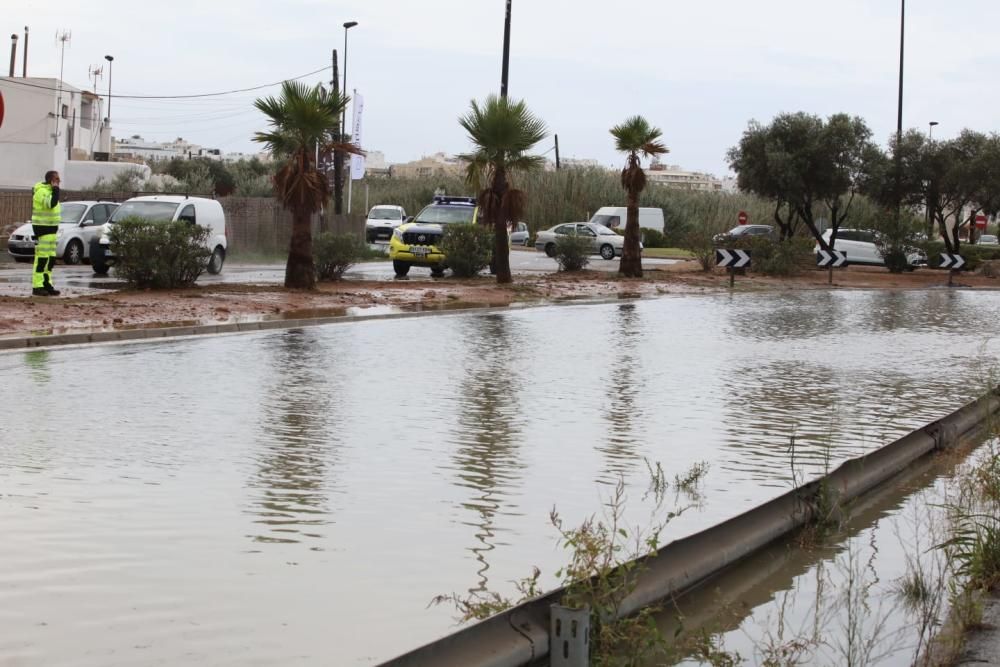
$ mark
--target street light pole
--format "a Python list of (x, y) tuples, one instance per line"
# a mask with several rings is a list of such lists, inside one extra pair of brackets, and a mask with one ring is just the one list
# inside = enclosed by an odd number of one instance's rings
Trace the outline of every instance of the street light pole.
[(938, 125), (939, 125), (939, 121), (930, 121), (929, 124), (929, 134), (928, 136), (931, 141), (933, 140), (933, 128)]
[[(349, 29), (358, 25), (358, 21), (347, 21), (343, 25), (345, 31), (344, 44), (344, 58), (343, 81), (343, 88), (342, 99), (346, 98), (347, 82), (347, 59), (348, 31)], [(342, 140), (345, 133), (346, 123), (346, 108), (341, 117), (341, 130)]]
[(901, 222), (901, 216), (902, 194), (901, 190), (902, 174), (902, 157), (901, 153), (903, 117), (904, 55), (905, 23), (905, 0), (901, 0), (900, 43), (899, 77), (897, 127), (895, 158), (896, 202), (896, 212), (897, 222)]
[(506, 5), (504, 31), (501, 89), (501, 97), (507, 97), (508, 91), (509, 61), (510, 45), (511, 15), (511, 10), (512, 0), (506, 0)]
[(111, 110), (111, 95), (112, 73), (112, 65), (114, 57), (110, 55), (105, 55), (105, 60), (107, 60), (109, 64), (109, 75), (108, 98), (108, 108), (106, 118), (106, 124), (110, 126)]

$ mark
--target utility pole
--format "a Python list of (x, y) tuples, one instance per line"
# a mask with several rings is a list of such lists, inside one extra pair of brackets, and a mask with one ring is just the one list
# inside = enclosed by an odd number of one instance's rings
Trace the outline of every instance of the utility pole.
[[(342, 180), (343, 162), (343, 153), (339, 150), (334, 150), (333, 154), (334, 202), (334, 212), (337, 216), (343, 214), (343, 184)], [(332, 50), (332, 78), (331, 85), (334, 92), (340, 91), (339, 82), (338, 57), (336, 48)], [(342, 134), (338, 131), (337, 136), (338, 143), (343, 140)], [(342, 123), (338, 122), (338, 130), (342, 127)]]
[(25, 25), (24, 30), (23, 55), (22, 72), (22, 77), (27, 79), (28, 42), (29, 32), (29, 27)]
[(901, 226), (902, 220), (901, 208), (902, 204), (902, 158), (901, 151), (903, 124), (904, 55), (905, 23), (905, 0), (901, 0), (900, 43), (898, 98), (897, 128), (895, 158), (896, 204), (896, 210), (897, 224)]
[(559, 144), (558, 135), (556, 134), (554, 135), (555, 145), (555, 162), (557, 172), (560, 168), (560, 161)]
[(509, 61), (510, 43), (511, 15), (511, 8), (512, 0), (506, 0), (506, 8), (504, 30), (503, 55), (501, 87), (501, 97), (506, 98), (508, 94)]

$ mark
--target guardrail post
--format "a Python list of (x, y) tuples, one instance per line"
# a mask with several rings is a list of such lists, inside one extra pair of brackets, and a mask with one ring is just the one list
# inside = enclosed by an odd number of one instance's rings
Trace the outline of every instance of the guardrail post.
[(575, 609), (553, 604), (550, 608), (550, 642), (549, 661), (550, 667), (589, 667), (590, 612), (589, 608)]

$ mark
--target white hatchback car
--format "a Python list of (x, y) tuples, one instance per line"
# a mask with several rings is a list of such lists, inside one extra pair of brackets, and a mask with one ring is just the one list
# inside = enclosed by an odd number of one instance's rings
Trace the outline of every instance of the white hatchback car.
[(117, 221), (132, 217), (142, 218), (154, 222), (165, 222), (182, 221), (210, 228), (210, 234), (205, 246), (212, 252), (207, 268), (209, 274), (221, 273), (226, 256), (227, 244), (225, 215), (221, 205), (217, 200), (199, 197), (191, 197), (180, 195), (155, 195), (130, 198), (122, 204), (103, 227), (100, 236), (92, 239), (90, 251), (92, 268), (97, 275), (106, 275), (115, 259), (110, 250), (109, 227)]
[[(65, 264), (77, 265), (90, 258), (90, 243), (120, 204), (112, 202), (98, 201), (74, 201), (60, 203), (61, 220), (58, 228), (56, 254)], [(8, 240), (8, 253), (18, 262), (32, 262), (36, 241), (30, 221), (16, 228)]]
[[(847, 264), (854, 264), (884, 266), (884, 261), (877, 248), (875, 232), (869, 230), (839, 229), (834, 249), (846, 253)], [(913, 249), (906, 255), (911, 268), (927, 263), (926, 258), (921, 251)], [(825, 242), (829, 244), (832, 234), (832, 230), (828, 229), (823, 232), (822, 237)], [(818, 252), (820, 248), (817, 243), (813, 251)]]

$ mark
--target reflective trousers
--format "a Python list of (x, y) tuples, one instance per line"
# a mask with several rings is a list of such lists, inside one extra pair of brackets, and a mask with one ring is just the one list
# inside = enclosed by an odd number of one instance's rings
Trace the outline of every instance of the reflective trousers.
[(51, 273), (56, 261), (56, 255), (57, 237), (56, 233), (38, 235), (35, 249), (32, 288), (52, 288)]

